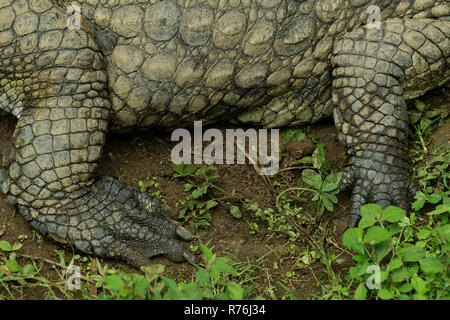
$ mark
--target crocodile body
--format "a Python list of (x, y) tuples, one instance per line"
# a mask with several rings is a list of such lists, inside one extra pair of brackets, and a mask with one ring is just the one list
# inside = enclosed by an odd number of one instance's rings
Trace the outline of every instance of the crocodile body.
[[(153, 255), (166, 254), (174, 260), (192, 259), (191, 254), (177, 238), (191, 239), (187, 232), (167, 219), (157, 199), (137, 191), (113, 178), (92, 179), (109, 129), (119, 131), (190, 126), (196, 119), (209, 123), (221, 120), (267, 127), (296, 126), (315, 122), (333, 114), (341, 142), (349, 148), (350, 162), (343, 175), (341, 187), (353, 187), (351, 226), (358, 224), (360, 206), (370, 201), (385, 206), (392, 204), (406, 208), (408, 192), (412, 191), (408, 168), (406, 142), (408, 129), (405, 99), (413, 98), (446, 83), (450, 77), (449, 64), (450, 40), (450, 7), (447, 1), (431, 0), (377, 1), (361, 0), (208, 0), (151, 0), (82, 0), (78, 2), (81, 14), (79, 28), (72, 28), (77, 19), (70, 2), (62, 0), (0, 0), (0, 109), (14, 114), (18, 120), (12, 143), (4, 150), (3, 167), (0, 176), (2, 191), (35, 228), (61, 242), (72, 243), (81, 251), (123, 259), (134, 264), (146, 264)], [(381, 23), (375, 29), (366, 24), (373, 13), (368, 9), (372, 4), (381, 11)]]

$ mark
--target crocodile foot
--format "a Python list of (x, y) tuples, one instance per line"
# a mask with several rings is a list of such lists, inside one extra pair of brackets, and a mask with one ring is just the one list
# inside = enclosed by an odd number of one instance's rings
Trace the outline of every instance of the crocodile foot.
[[(375, 203), (384, 208), (390, 205), (396, 206), (406, 210), (408, 206), (408, 200), (415, 194), (417, 189), (415, 183), (411, 178), (407, 168), (403, 165), (405, 161), (400, 161), (391, 155), (375, 151), (359, 151), (350, 160), (348, 166), (344, 169), (342, 177), (340, 182), (341, 190), (353, 188), (351, 197), (352, 203), (349, 227), (357, 227), (361, 218), (360, 211), (361, 207), (368, 203)], [(383, 146), (378, 146), (379, 149), (383, 149)]]
[(32, 226), (42, 233), (60, 242), (72, 244), (81, 251), (102, 256), (122, 259), (135, 266), (148, 265), (152, 256), (165, 255), (170, 259), (176, 262), (187, 261), (194, 262), (193, 256), (180, 239), (191, 241), (192, 237), (189, 232), (166, 217), (165, 212), (158, 199), (146, 193), (140, 192), (113, 178), (99, 178), (92, 186), (88, 186), (66, 195), (60, 201), (64, 203), (61, 207), (42, 208), (38, 211), (32, 207), (19, 205), (18, 209), (30, 222)]
[[(405, 97), (417, 96), (426, 77), (431, 82), (439, 83), (449, 76), (442, 76), (440, 71), (431, 71), (436, 63), (445, 65), (448, 58), (448, 26), (441, 21), (426, 19), (420, 21), (415, 19), (393, 19), (386, 19), (377, 30), (363, 26), (345, 34), (334, 43), (332, 63), (333, 67), (332, 100), (335, 105), (334, 118), (336, 126), (339, 130), (339, 139), (348, 149), (350, 161), (342, 176), (341, 189), (353, 187), (350, 227), (356, 226), (360, 219), (360, 207), (367, 203), (377, 203), (383, 208), (393, 204), (407, 210), (408, 204), (408, 194), (414, 194), (416, 189), (411, 181), (409, 170), (407, 141), (409, 132), (407, 107)], [(435, 29), (443, 30), (442, 39), (436, 42), (433, 32)], [(430, 72), (418, 73), (419, 65)], [(424, 47), (424, 43), (433, 47), (433, 53)], [(421, 62), (415, 59), (420, 56)]]

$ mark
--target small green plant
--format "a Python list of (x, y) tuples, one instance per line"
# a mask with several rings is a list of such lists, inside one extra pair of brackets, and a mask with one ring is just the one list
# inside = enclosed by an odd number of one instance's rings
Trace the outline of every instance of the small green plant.
[(287, 142), (294, 141), (298, 141), (302, 140), (307, 137), (307, 134), (302, 130), (298, 129), (288, 128), (282, 132), (282, 136)]
[[(101, 264), (98, 259), (91, 259), (74, 255), (68, 264), (66, 261), (64, 251), (56, 250), (54, 255), (58, 258), (58, 262), (40, 258), (46, 263), (50, 263), (58, 276), (59, 280), (49, 280), (47, 276), (41, 274), (42, 265), (35, 264), (34, 257), (17, 253), (22, 247), (21, 243), (11, 244), (7, 241), (0, 241), (0, 299), (5, 298), (16, 299), (15, 291), (21, 296), (24, 288), (31, 287), (43, 287), (46, 291), (45, 296), (49, 299), (58, 299), (62, 297), (67, 299), (84, 298), (93, 298), (105, 300), (154, 299), (165, 299), (169, 300), (180, 299), (242, 299), (257, 298), (253, 292), (252, 267), (236, 263), (229, 258), (219, 257), (215, 254), (205, 245), (200, 244), (203, 260), (203, 265), (195, 266), (196, 270), (192, 277), (192, 281), (177, 281), (164, 275), (165, 271), (164, 266), (156, 264), (140, 268), (142, 273), (117, 270)], [(68, 270), (74, 265), (80, 266), (81, 274), (80, 287), (69, 289), (67, 285), (69, 275)], [(18, 258), (32, 259), (32, 263), (24, 264)], [(94, 287), (96, 293), (93, 297), (90, 293)], [(93, 265), (97, 271), (92, 275)]]
[(33, 276), (36, 272), (36, 268), (31, 264), (27, 264), (22, 266), (18, 263), (16, 253), (13, 252), (20, 249), (21, 245), (15, 247), (15, 245), (11, 246), (8, 241), (0, 241), (0, 252), (3, 251), (7, 254), (9, 251), (9, 255), (5, 256), (4, 260), (4, 264), (0, 263), (0, 286), (9, 291), (9, 288), (7, 287), (7, 283), (12, 282), (16, 282), (20, 285), (26, 285), (29, 278)]
[[(414, 107), (415, 109), (410, 112), (409, 117), (409, 121), (410, 125), (414, 126), (415, 130), (415, 134), (420, 133), (421, 135), (426, 134), (430, 134), (432, 130), (432, 124), (440, 124), (449, 116), (449, 112), (448, 108), (445, 104), (441, 107), (433, 106), (426, 104), (416, 98), (414, 101)], [(423, 146), (425, 143), (423, 140)]]
[(33, 236), (32, 240), (36, 239), (39, 249), (42, 249), (43, 240), (43, 236), (36, 230), (32, 230)]
[(254, 235), (260, 232), (260, 228), (258, 224), (255, 222), (250, 222), (249, 225), (250, 230), (250, 234)]
[(276, 202), (276, 206), (280, 211), (280, 198), (286, 193), (292, 191), (297, 191), (297, 199), (306, 196), (302, 201), (306, 203), (312, 203), (313, 208), (319, 218), (323, 214), (325, 209), (329, 211), (333, 211), (334, 204), (338, 203), (336, 195), (339, 191), (339, 183), (342, 173), (338, 172), (328, 173), (330, 168), (330, 162), (326, 159), (323, 147), (323, 144), (319, 143), (311, 156), (304, 157), (300, 161), (301, 164), (311, 166), (311, 168), (307, 168), (302, 171), (300, 182), (301, 187), (294, 187), (283, 190), (277, 197)]
[(229, 209), (231, 216), (232, 216), (237, 219), (239, 219), (243, 216), (242, 215), (240, 207), (232, 205), (231, 205)]
[[(450, 211), (450, 199), (446, 198), (443, 205), (438, 209), (427, 214), (430, 219), (430, 224), (423, 226), (418, 225), (414, 213), (407, 217), (405, 211), (396, 207), (390, 206), (383, 210), (378, 205), (372, 204), (365, 205), (361, 209), (361, 220), (357, 228), (350, 228), (344, 233), (342, 242), (345, 247), (358, 253), (352, 257), (356, 261), (356, 265), (350, 268), (349, 278), (356, 286), (354, 293), (354, 299), (368, 299), (372, 298), (391, 299), (443, 299), (450, 298), (448, 262), (448, 253), (450, 249), (450, 229), (447, 222)], [(376, 290), (368, 290), (367, 283), (371, 281), (374, 269), (379, 276)]]
[(124, 168), (120, 167), (121, 168), (116, 168), (114, 174), (114, 175), (117, 179), (121, 181), (125, 181), (126, 177)]
[(281, 135), (287, 144), (294, 141), (300, 141), (306, 138), (311, 138), (315, 144), (318, 140), (318, 139), (312, 127), (310, 126), (306, 126), (308, 127), (302, 129), (294, 128), (288, 128), (282, 131)]
[(193, 220), (193, 224), (195, 228), (210, 228), (211, 216), (209, 209), (213, 208), (217, 206), (217, 202), (213, 200), (209, 200), (205, 202), (202, 202), (193, 200), (189, 200), (188, 207), (183, 208), (178, 212), (178, 216), (177, 218), (181, 220), (187, 221), (191, 219)]
[[(219, 177), (216, 166), (203, 166), (197, 169), (192, 165), (186, 165), (180, 164), (175, 167), (175, 172), (174, 177), (183, 179), (187, 182), (183, 186), (185, 192), (189, 193), (191, 197), (187, 202), (187, 206), (178, 211), (178, 219), (186, 221), (191, 220), (195, 228), (206, 228), (210, 227), (211, 218), (210, 209), (215, 208), (219, 202), (208, 197), (208, 193), (213, 187), (213, 181)], [(185, 205), (186, 201), (181, 204)]]
[[(450, 196), (450, 186), (449, 182), (450, 174), (449, 168), (450, 160), (450, 148), (442, 146), (438, 146), (432, 150), (425, 150), (420, 147), (413, 149), (414, 155), (412, 159), (415, 164), (414, 167), (414, 178), (417, 179), (420, 190), (415, 195), (415, 200), (412, 206), (416, 211), (422, 209), (427, 202), (433, 205), (439, 204), (445, 198)], [(427, 155), (422, 155), (427, 152)]]
[[(48, 277), (41, 274), (42, 265), (37, 264), (32, 258), (32, 257), (18, 253), (22, 247), (22, 243), (17, 243), (11, 244), (7, 241), (0, 241), (0, 299), (6, 298), (11, 299), (19, 299), (23, 294), (24, 288), (31, 287), (41, 287), (45, 289), (45, 296), (50, 299), (57, 299), (61, 297), (69, 298), (73, 298), (72, 292), (68, 291), (64, 285), (60, 285), (58, 281), (49, 280)], [(32, 263), (23, 263), (20, 258), (32, 259)]]
[(143, 148), (144, 146), (144, 142), (142, 138), (143, 137), (137, 136), (139, 137), (134, 137), (132, 141), (132, 143), (136, 145), (140, 148)]
[[(152, 176), (154, 177), (147, 177), (147, 179), (138, 181), (138, 184), (141, 192), (148, 192), (152, 194), (154, 196), (158, 198), (162, 201), (165, 205), (167, 200), (166, 200), (162, 192), (162, 191), (163, 190), (157, 189), (160, 185), (158, 181), (158, 177), (156, 176)], [(150, 189), (154, 190), (152, 191), (148, 190)]]
[(96, 286), (102, 288), (102, 292), (97, 299), (158, 299), (172, 300), (185, 299), (198, 300), (202, 299), (229, 300), (229, 299), (236, 300), (247, 299), (252, 296), (252, 287), (245, 283), (251, 280), (244, 277), (245, 269), (240, 271), (232, 260), (222, 257), (218, 257), (206, 246), (202, 244), (200, 246), (203, 256), (204, 266), (196, 266), (197, 270), (193, 277), (192, 281), (188, 282), (184, 281), (178, 282), (164, 275), (164, 266), (156, 264), (146, 267), (141, 267), (142, 274), (122, 272), (98, 265), (99, 275), (95, 276), (97, 282)]
[(146, 192), (148, 188), (152, 187), (157, 188), (161, 185), (159, 184), (161, 183), (157, 182), (158, 177), (154, 176), (150, 179), (150, 177), (143, 181), (138, 181), (138, 184), (141, 192)]
[[(119, 153), (115, 154), (112, 152), (108, 152), (107, 154), (110, 159), (113, 160), (118, 160), (125, 164), (129, 163), (128, 162), (127, 158), (126, 160), (123, 154)], [(124, 168), (123, 167), (119, 167), (114, 170), (114, 175), (117, 179), (121, 181), (125, 181), (126, 177)]]
[[(275, 214), (273, 209), (269, 208), (264, 209), (260, 208), (258, 202), (253, 202), (247, 199), (244, 203), (243, 206), (246, 210), (250, 211), (254, 217), (255, 217), (260, 221), (267, 222), (269, 230), (272, 230), (277, 223), (279, 222)], [(250, 230), (250, 234), (254, 235), (260, 232), (260, 228), (257, 222), (250, 222), (249, 224)]]
[[(291, 241), (299, 240), (300, 234), (294, 225), (295, 220), (301, 220), (306, 218), (303, 215), (303, 209), (300, 207), (293, 206), (288, 202), (286, 201), (282, 203), (282, 210), (276, 211), (271, 208), (260, 208), (258, 203), (246, 200), (243, 205), (246, 210), (250, 211), (253, 216), (259, 221), (266, 223), (269, 232), (268, 239), (274, 236), (283, 237), (287, 237)], [(257, 222), (254, 221), (249, 223), (250, 234), (254, 235), (260, 232), (260, 228)]]
[[(203, 166), (197, 169), (191, 164), (186, 165), (180, 164), (175, 167), (175, 171), (174, 178), (183, 178), (189, 182), (183, 185), (186, 192), (191, 192), (192, 198), (197, 199), (206, 194), (211, 186), (213, 180), (218, 178), (217, 168), (213, 166)], [(192, 179), (197, 178), (201, 181), (198, 183), (192, 182), (191, 178)]]
[(243, 207), (248, 210), (252, 212), (255, 217), (262, 221), (264, 221), (268, 223), (269, 229), (273, 228), (277, 222), (276, 218), (274, 214), (274, 210), (271, 208), (262, 209), (257, 202), (253, 202), (247, 199), (244, 203)]
[(22, 234), (18, 236), (17, 239), (21, 242), (23, 242), (27, 240), (28, 239), (28, 235), (26, 235)]
[(2, 250), (6, 252), (11, 252), (19, 250), (21, 247), (22, 249), (22, 244), (20, 243), (15, 243), (12, 245), (7, 241), (2, 240), (1, 242), (0, 240), (0, 250)]
[(115, 154), (112, 152), (108, 152), (108, 157), (112, 160), (120, 160), (126, 163), (127, 163), (126, 159), (125, 159), (123, 154), (119, 153)]

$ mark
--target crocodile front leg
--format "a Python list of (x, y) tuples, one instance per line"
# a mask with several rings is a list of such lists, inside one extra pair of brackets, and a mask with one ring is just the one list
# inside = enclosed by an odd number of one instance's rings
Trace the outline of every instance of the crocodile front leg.
[(350, 227), (357, 226), (360, 219), (360, 207), (367, 203), (377, 203), (383, 208), (389, 205), (395, 205), (406, 209), (408, 196), (415, 193), (415, 189), (410, 179), (407, 148), (408, 126), (405, 96), (414, 97), (442, 84), (449, 79), (448, 63), (450, 46), (450, 22), (435, 20), (390, 19), (384, 22), (380, 30), (361, 28), (345, 35), (335, 43), (333, 62), (334, 66), (333, 101), (336, 106), (334, 113), (335, 122), (340, 132), (339, 140), (349, 148), (348, 152), (351, 157), (342, 177), (341, 188), (353, 187)]
[[(89, 34), (82, 30), (68, 30), (65, 24), (65, 13), (55, 6), (40, 18), (36, 25), (15, 24), (10, 32), (18, 32), (4, 48), (0, 47), (0, 65), (4, 66), (14, 62), (9, 68), (0, 70), (2, 86), (8, 90), (10, 105), (14, 107), (19, 118), (11, 143), (4, 151), (3, 164), (5, 168), (0, 171), (0, 182), (9, 202), (17, 206), (19, 212), (40, 232), (64, 243), (72, 244), (82, 251), (108, 257), (119, 258), (136, 265), (148, 264), (150, 257), (162, 254), (177, 261), (194, 259), (192, 255), (179, 238), (189, 240), (193, 237), (185, 230), (168, 219), (158, 200), (145, 193), (139, 192), (114, 178), (94, 178), (94, 172), (101, 155), (107, 131), (110, 105), (107, 92), (107, 78), (102, 56)], [(26, 28), (27, 36), (20, 36), (21, 28)], [(32, 41), (33, 37), (39, 39), (39, 46)]]

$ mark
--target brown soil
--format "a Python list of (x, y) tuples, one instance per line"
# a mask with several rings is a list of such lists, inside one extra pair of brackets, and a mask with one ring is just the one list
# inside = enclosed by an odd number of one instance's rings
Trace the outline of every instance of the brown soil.
[[(188, 199), (188, 195), (183, 189), (184, 182), (173, 178), (174, 169), (170, 159), (170, 148), (176, 144), (171, 142), (169, 133), (144, 133), (139, 135), (121, 134), (113, 134), (109, 135), (104, 155), (97, 170), (98, 175), (119, 177), (127, 183), (138, 189), (138, 181), (155, 176), (160, 184), (158, 188), (167, 202), (167, 207), (171, 208), (174, 220), (179, 209), (179, 199)], [(267, 231), (263, 223), (258, 222), (262, 230), (258, 235), (250, 235), (249, 223), (257, 220), (244, 210), (242, 219), (234, 219), (225, 208), (218, 208), (211, 211), (212, 217), (211, 228), (192, 230), (203, 244), (208, 242), (218, 256), (229, 256), (236, 261), (247, 261), (263, 266), (265, 272), (273, 274), (268, 278), (259, 280), (260, 282), (279, 281), (285, 272), (295, 270), (291, 261), (280, 265), (280, 270), (274, 273), (273, 264), (283, 258), (286, 260), (291, 243), (285, 239), (275, 239), (267, 240)], [(32, 227), (14, 209), (3, 195), (0, 199), (0, 231), (5, 226), (1, 240), (6, 240), (11, 243), (18, 242), (18, 235), (27, 235), (20, 253), (35, 257), (41, 257), (56, 261), (55, 250), (64, 250), (68, 262), (76, 252), (73, 248), (58, 244), (49, 239), (44, 239), (39, 243)], [(216, 184), (232, 197), (247, 199), (257, 202), (261, 208), (274, 207), (274, 197), (252, 165), (217, 165), (221, 179)], [(299, 298), (306, 298), (312, 293), (320, 293), (314, 277), (319, 277), (322, 265), (317, 261), (317, 266), (297, 271), (287, 284)], [(325, 153), (333, 157), (331, 160), (335, 169), (342, 167), (345, 150), (338, 142), (333, 124), (328, 122), (314, 127), (319, 140), (325, 144)], [(289, 166), (291, 162), (312, 153), (314, 146), (309, 139), (288, 145), (284, 153), (281, 168)], [(342, 234), (345, 228), (347, 217), (348, 195), (344, 194), (340, 196), (339, 206), (333, 215), (339, 218), (331, 220), (338, 225), (336, 234)], [(163, 257), (157, 257), (154, 262), (164, 264), (169, 274), (179, 275), (184, 274), (188, 280), (194, 268), (187, 264), (175, 264)], [(0, 118), (0, 148), (3, 148), (13, 133), (15, 121), (12, 117)], [(43, 299), (43, 289), (35, 288), (31, 289), (25, 288), (23, 299)], [(295, 186), (296, 173), (283, 175), (286, 182)], [(104, 262), (119, 268), (122, 263), (106, 259)], [(42, 274), (54, 272), (48, 265), (44, 264)], [(218, 128), (231, 128), (222, 123)], [(149, 188), (149, 192), (155, 192), (156, 188)], [(193, 244), (198, 246), (199, 240), (194, 240)], [(304, 248), (295, 248), (300, 252)], [(264, 256), (263, 261), (257, 260)], [(312, 271), (318, 274), (312, 276)]]

